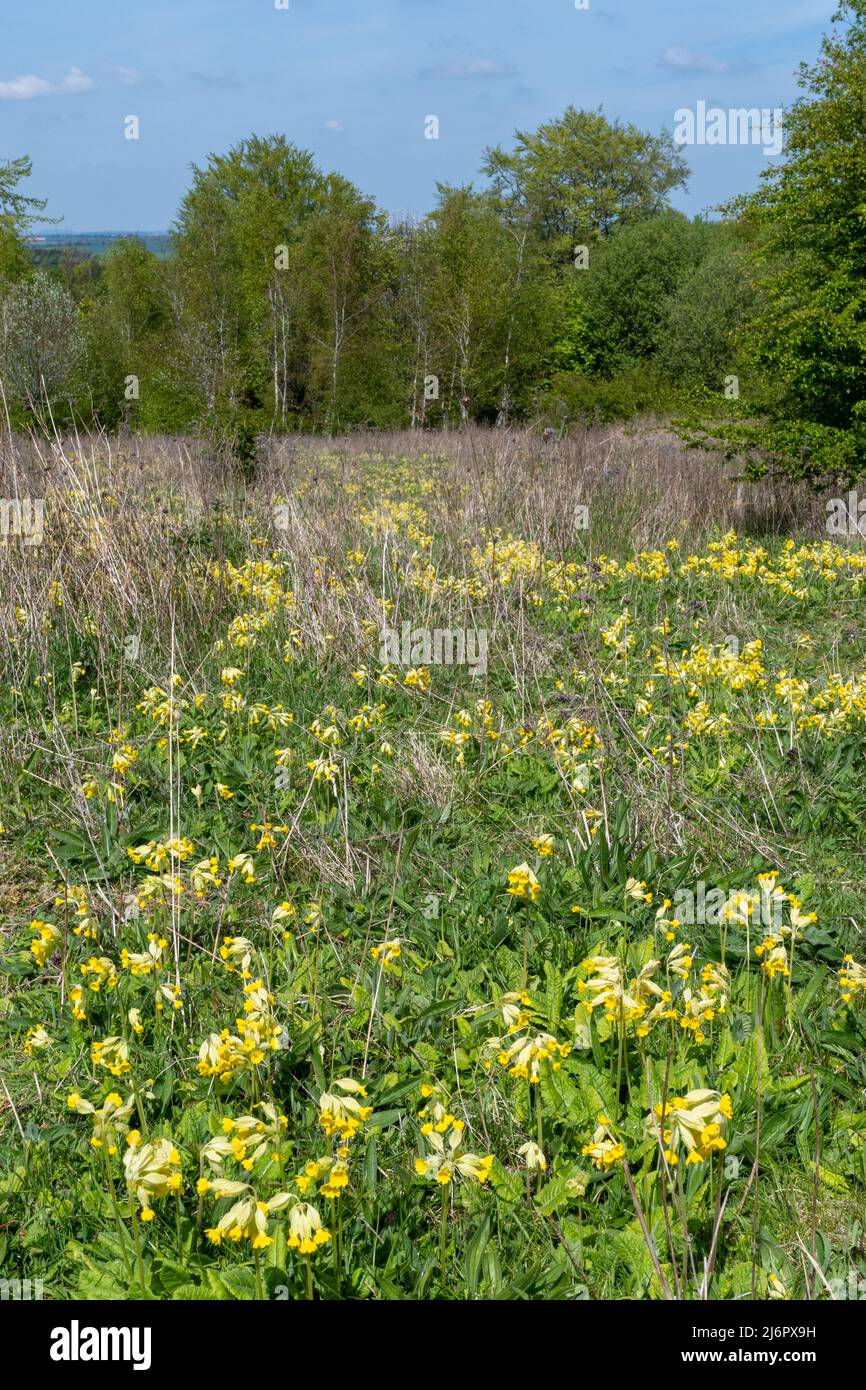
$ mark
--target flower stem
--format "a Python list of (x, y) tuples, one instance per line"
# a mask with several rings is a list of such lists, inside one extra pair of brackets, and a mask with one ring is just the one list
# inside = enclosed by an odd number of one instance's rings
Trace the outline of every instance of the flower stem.
[(442, 1187), (442, 1199), (440, 1233), (440, 1272), (443, 1292), (445, 1291), (447, 1230), (449, 1195), (449, 1185), (445, 1183)]
[(139, 1223), (137, 1210), (134, 1197), (131, 1197), (131, 1203), (133, 1234), (136, 1253), (139, 1281), (142, 1297), (145, 1301), (148, 1297), (145, 1279), (139, 1232)]

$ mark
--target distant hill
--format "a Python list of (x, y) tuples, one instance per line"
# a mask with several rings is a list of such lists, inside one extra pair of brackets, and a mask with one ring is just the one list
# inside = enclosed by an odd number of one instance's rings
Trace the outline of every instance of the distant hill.
[(154, 255), (165, 259), (170, 253), (170, 239), (168, 234), (163, 232), (113, 231), (85, 233), (70, 232), (65, 230), (33, 235), (26, 238), (30, 256), (34, 265), (45, 268), (58, 265), (71, 259), (76, 262), (103, 257), (114, 242), (135, 238), (143, 242)]

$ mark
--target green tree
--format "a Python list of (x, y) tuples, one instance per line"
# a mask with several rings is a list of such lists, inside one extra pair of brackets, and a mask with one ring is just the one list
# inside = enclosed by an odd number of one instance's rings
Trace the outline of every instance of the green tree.
[(0, 374), (6, 395), (22, 403), (31, 414), (37, 414), (43, 404), (53, 405), (71, 385), (81, 357), (82, 341), (76, 305), (68, 291), (44, 272), (12, 285), (0, 311)]
[(160, 379), (173, 339), (173, 325), (165, 267), (142, 242), (134, 238), (114, 243), (108, 252), (94, 292), (82, 300), (81, 313), (86, 345), (86, 379), (92, 415), (103, 425), (149, 421), (158, 429), (162, 423)]
[(204, 414), (270, 410), (282, 422), (302, 400), (304, 387), (301, 374), (306, 354), (295, 312), (298, 304), (297, 253), (302, 228), (317, 206), (325, 184), (310, 155), (287, 143), (281, 135), (263, 138), (252, 136), (223, 155), (211, 156), (205, 169), (194, 168), (192, 185), (183, 202), (175, 229), (177, 344), (192, 390)]
[(653, 358), (670, 300), (677, 292), (683, 280), (703, 261), (713, 230), (707, 222), (693, 221), (671, 210), (659, 216), (627, 226), (591, 250), (588, 269), (570, 272), (571, 285), (581, 294), (586, 314), (582, 348), (589, 348), (593, 372), (609, 378)]
[(761, 384), (732, 407), (729, 420), (705, 422), (693, 439), (718, 444), (728, 456), (745, 457), (748, 474), (757, 477), (770, 468), (817, 483), (830, 480), (844, 484), (858, 478), (866, 467), (866, 76), (866, 0), (847, 0), (833, 19), (846, 27), (824, 37), (819, 61), (800, 65), (800, 85), (805, 91), (786, 117), (785, 162), (764, 172), (761, 190), (730, 205), (758, 235), (752, 261), (759, 294), (758, 309), (739, 337), (742, 362), (760, 372)]
[(656, 334), (655, 364), (668, 380), (687, 390), (720, 391), (725, 378), (735, 371), (737, 334), (754, 308), (754, 290), (748, 264), (748, 245), (739, 228), (732, 224), (711, 224), (711, 234), (705, 256), (692, 269), (687, 270), (675, 291), (662, 307)]
[(515, 132), (516, 147), (509, 152), (497, 147), (486, 151), (483, 172), (490, 178), (494, 194), (509, 220), (527, 220), (560, 260), (572, 260), (574, 245), (586, 244), (632, 222), (646, 219), (667, 207), (669, 192), (684, 185), (689, 171), (667, 130), (656, 136), (639, 130), (635, 125), (608, 121), (600, 112), (580, 111), (569, 105), (562, 117), (542, 124), (536, 132)]
[(25, 156), (13, 160), (0, 163), (0, 287), (26, 273), (28, 266), (26, 250), (22, 236), (47, 206), (46, 200), (28, 197), (18, 190), (18, 185), (31, 174), (32, 167), (30, 159)]
[(384, 233), (386, 224), (373, 203), (341, 176), (329, 175), (324, 181), (317, 204), (304, 225), (298, 249), (297, 267), (301, 287), (304, 330), (309, 340), (309, 388), (317, 418), (330, 431), (358, 419), (371, 419), (373, 401), (382, 383), (376, 381), (383, 351), (382, 330), (387, 285), (395, 269)]

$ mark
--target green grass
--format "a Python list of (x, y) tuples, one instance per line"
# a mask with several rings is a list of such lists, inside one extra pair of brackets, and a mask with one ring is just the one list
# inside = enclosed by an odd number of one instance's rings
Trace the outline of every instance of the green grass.
[[(816, 541), (689, 535), (630, 566), (629, 530), (614, 503), (592, 508), (592, 528), (549, 542), (543, 527), (564, 499), (543, 458), (510, 491), (443, 458), (345, 456), (311, 452), (297, 476), (207, 498), (201, 516), (184, 511), (179, 484), (136, 496), (128, 476), (91, 478), (76, 494), (57, 479), (43, 546), (9, 569), (2, 712), (3, 1077), (0, 1212), (2, 1277), (42, 1277), (47, 1296), (198, 1298), (300, 1297), (645, 1298), (700, 1296), (706, 1261), (709, 1297), (826, 1295), (828, 1282), (863, 1270), (866, 1111), (861, 993), (843, 1002), (837, 975), (845, 953), (862, 961), (865, 683), (862, 640), (864, 555)], [(809, 920), (779, 942), (788, 975), (763, 973), (755, 923), (658, 924), (662, 903), (704, 885), (729, 900), (772, 871)], [(206, 1236), (233, 1201), (195, 1192), (198, 1176), (219, 1176), (211, 1145), (226, 1117), (265, 1116), (265, 1102), (287, 1121), (246, 1170), (230, 1155), (220, 1171), (265, 1198), (291, 1193), (267, 1215), (268, 1246)], [(646, 1118), (652, 1104), (702, 1088), (731, 1097), (723, 1147), (699, 1164), (666, 1167)], [(383, 599), (391, 627), (486, 629), (488, 671), (432, 665), (417, 680), (378, 662)], [(249, 941), (249, 978), (266, 982), (263, 1021), (278, 1046), (221, 1080), (197, 1070), (200, 1045), (242, 1016), (244, 977), (219, 948), (239, 936)], [(183, 1190), (151, 1193), (153, 1220), (138, 1222), (121, 1165), (128, 1127), (177, 1146)], [(338, 1145), (321, 1127), (319, 1098), (344, 1077), (364, 1082), (371, 1112), (350, 1138), (342, 1196), (319, 1194)], [(447, 1187), (416, 1172), (416, 1158), (436, 1152), (420, 1128), (444, 1112), (465, 1125), (459, 1151), (493, 1159), (486, 1182), (459, 1171)], [(670, 999), (637, 988), (643, 1011), (588, 1009), (595, 956), (611, 957), (632, 998), (642, 970)], [(533, 1086), (501, 1064), (495, 1041), (546, 1033), (565, 1046)], [(92, 1120), (66, 1104), (71, 1092), (98, 1106), (113, 1091), (133, 1104), (112, 1156), (90, 1144)], [(286, 1243), (298, 1198), (314, 1203), (333, 1238), (308, 1261)], [(698, 1039), (681, 1021), (702, 990), (701, 969), (722, 963), (730, 974)], [(125, 1037), (130, 1068), (117, 1078), (91, 1060), (92, 1043)], [(149, 869), (128, 853), (175, 835), (194, 847)], [(597, 1167), (588, 1153), (601, 1115), (627, 1160)], [(167, 943), (149, 976), (124, 969), (122, 951), (146, 953), (149, 932)], [(525, 862), (541, 885), (533, 902), (508, 895), (508, 872)], [(30, 951), (32, 919), (56, 927), (41, 964)], [(97, 992), (80, 969), (93, 956), (113, 965)], [(197, 897), (191, 868), (213, 855), (219, 866)], [(397, 940), (401, 953), (386, 971), (370, 951)], [(524, 1146), (540, 1144), (548, 1167), (527, 1173)], [(310, 1161), (326, 1159), (304, 1195), (295, 1180)], [(25, 1051), (27, 1030), (42, 1026), (51, 1043)], [(692, 961), (680, 976), (670, 953), (686, 941)], [(782, 671), (804, 683), (792, 698), (777, 690)], [(173, 868), (180, 892), (150, 879)], [(532, 846), (540, 834), (554, 837), (551, 856)], [(707, 651), (721, 674), (701, 674)]]

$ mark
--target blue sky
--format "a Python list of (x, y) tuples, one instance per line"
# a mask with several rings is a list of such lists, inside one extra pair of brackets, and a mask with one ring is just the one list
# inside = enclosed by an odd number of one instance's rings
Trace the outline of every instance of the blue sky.
[[(515, 127), (530, 129), (572, 104), (651, 129), (674, 128), (674, 112), (703, 100), (712, 106), (782, 108), (797, 97), (797, 63), (814, 57), (837, 3), (829, 0), (589, 0), (589, 11), (575, 9), (575, 0), (289, 0), (287, 11), (266, 0), (40, 0), (4, 16), (0, 64), (0, 159), (29, 153), (35, 168), (29, 191), (49, 198), (49, 208), (71, 231), (167, 229), (189, 180), (189, 166), (253, 133), (279, 133), (313, 152), (322, 166), (344, 173), (393, 214), (422, 214), (434, 204), (436, 181), (475, 181), (484, 146), (508, 142)], [(693, 172), (688, 192), (674, 201), (693, 214), (754, 186), (767, 159), (760, 147), (712, 146), (685, 152)], [(140, 140), (124, 139), (124, 118), (139, 117)], [(427, 115), (440, 118), (439, 141), (423, 138)]]

